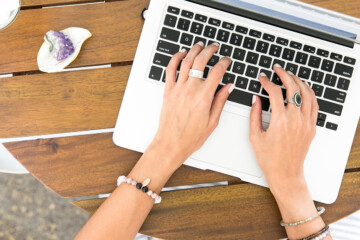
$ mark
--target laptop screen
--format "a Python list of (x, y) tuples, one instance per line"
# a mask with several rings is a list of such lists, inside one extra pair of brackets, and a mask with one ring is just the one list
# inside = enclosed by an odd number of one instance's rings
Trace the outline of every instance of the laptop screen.
[(280, 12), (243, 1), (237, 0), (185, 0), (230, 13), (262, 22), (286, 29), (301, 33), (310, 36), (352, 48), (354, 47), (355, 42), (357, 35), (343, 30), (321, 24)]

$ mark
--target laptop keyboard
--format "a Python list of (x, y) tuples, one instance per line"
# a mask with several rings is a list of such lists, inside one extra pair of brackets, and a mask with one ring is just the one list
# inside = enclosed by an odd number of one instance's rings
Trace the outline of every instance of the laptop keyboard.
[(272, 82), (282, 87), (284, 101), (286, 97), (286, 91), (281, 81), (272, 69), (273, 65), (277, 63), (287, 70), (292, 72), (304, 81), (308, 82), (314, 91), (318, 101), (319, 107), (317, 126), (336, 131), (338, 127), (338, 123), (327, 121), (327, 115), (341, 116), (346, 97), (356, 60), (327, 50), (318, 48), (296, 41), (280, 37), (233, 23), (221, 20), (217, 17), (206, 16), (190, 11), (171, 6), (169, 6), (166, 13), (149, 74), (149, 79), (165, 83), (165, 70), (173, 54), (177, 53), (182, 48), (189, 50), (192, 45), (200, 41), (208, 45), (214, 42), (220, 42), (219, 51), (211, 58), (206, 67), (204, 77), (206, 78), (210, 70), (224, 55), (232, 58), (232, 62), (220, 83), (219, 88), (228, 83), (235, 83), (235, 88), (227, 100), (235, 103), (251, 107), (252, 95), (256, 94), (261, 98), (263, 111), (271, 111), (268, 93), (262, 88), (258, 78), (259, 72), (264, 72)]

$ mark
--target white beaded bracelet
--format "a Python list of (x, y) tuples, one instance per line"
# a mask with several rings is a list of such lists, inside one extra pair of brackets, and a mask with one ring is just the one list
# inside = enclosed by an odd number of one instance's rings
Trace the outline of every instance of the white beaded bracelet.
[(150, 179), (148, 178), (142, 183), (138, 183), (134, 180), (125, 176), (119, 176), (117, 180), (117, 186), (121, 185), (120, 184), (125, 182), (126, 183), (130, 185), (134, 186), (138, 189), (145, 193), (149, 196), (154, 199), (155, 203), (156, 204), (160, 203), (162, 199), (161, 196), (160, 196), (154, 192), (148, 189), (147, 185), (150, 183)]
[(318, 217), (325, 212), (325, 208), (323, 207), (317, 207), (318, 212), (314, 215), (310, 217), (303, 220), (297, 221), (298, 222), (288, 223), (284, 223), (283, 220), (281, 220), (280, 225), (283, 227), (288, 227), (297, 226), (304, 223), (308, 222)]

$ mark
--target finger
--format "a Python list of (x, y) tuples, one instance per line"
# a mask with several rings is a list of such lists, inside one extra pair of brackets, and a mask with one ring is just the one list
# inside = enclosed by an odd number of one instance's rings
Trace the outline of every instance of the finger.
[(231, 63), (231, 59), (227, 57), (223, 57), (211, 70), (206, 81), (205, 82), (205, 86), (204, 90), (211, 96), (213, 96), (220, 82), (228, 68)]
[[(206, 47), (196, 56), (193, 64), (191, 68), (191, 69), (198, 70), (203, 72), (204, 71), (207, 64), (215, 52), (218, 51), (219, 45), (219, 43), (215, 42)], [(203, 82), (203, 79), (199, 78), (197, 78), (189, 77), (189, 84), (197, 83), (199, 82)]]
[(197, 55), (201, 52), (204, 47), (204, 43), (200, 41), (201, 42), (196, 43), (190, 50), (186, 56), (183, 60), (181, 64), (180, 71), (178, 79), (178, 83), (183, 83), (187, 81), (189, 77), (188, 75), (191, 68)]
[(235, 86), (234, 84), (228, 84), (224, 86), (216, 93), (210, 111), (209, 125), (214, 129), (217, 125), (219, 121), (221, 113), (228, 97), (229, 97), (229, 94), (234, 90)]
[[(289, 75), (289, 73), (284, 70), (279, 64), (275, 64), (274, 66), (274, 70), (275, 72), (279, 77), (283, 83), (286, 89), (286, 98), (287, 100), (292, 98), (297, 91), (300, 92), (300, 88), (296, 83), (293, 78)], [(295, 104), (291, 103), (289, 104), (287, 104), (287, 108), (293, 109), (297, 109), (296, 108)]]
[(183, 58), (186, 56), (187, 52), (185, 48), (182, 48), (178, 53), (174, 54), (169, 63), (166, 69), (165, 85), (165, 89), (169, 89), (175, 85), (176, 81), (176, 75), (178, 66)]
[(310, 116), (313, 102), (312, 95), (310, 91), (309, 86), (291, 72), (288, 72), (288, 73), (294, 80), (299, 87), (300, 89), (302, 99), (302, 103), (301, 110), (305, 115), (306, 116)]
[(270, 81), (266, 74), (261, 72), (259, 76), (259, 79), (262, 86), (269, 95), (270, 104), (271, 104), (272, 113), (275, 113), (282, 112), (285, 110), (283, 97), (281, 87), (277, 85)]
[(255, 95), (253, 95), (252, 102), (252, 106), (250, 114), (250, 138), (252, 142), (253, 140), (251, 139), (257, 138), (259, 134), (263, 132), (264, 130), (262, 124), (262, 106), (261, 101), (259, 97)]

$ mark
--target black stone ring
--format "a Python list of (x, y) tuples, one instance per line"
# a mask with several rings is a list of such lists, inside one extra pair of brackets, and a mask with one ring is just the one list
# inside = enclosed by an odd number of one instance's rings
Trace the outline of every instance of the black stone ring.
[(290, 99), (288, 101), (289, 103), (293, 103), (297, 108), (301, 108), (302, 100), (302, 98), (299, 92), (297, 90), (294, 94), (294, 96)]

